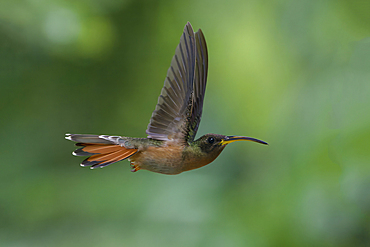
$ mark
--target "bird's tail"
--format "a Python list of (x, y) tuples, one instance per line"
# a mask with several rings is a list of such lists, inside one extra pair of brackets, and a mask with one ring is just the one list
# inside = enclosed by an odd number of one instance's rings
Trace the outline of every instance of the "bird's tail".
[(78, 156), (91, 156), (84, 160), (80, 165), (84, 167), (88, 166), (92, 169), (100, 167), (101, 168), (119, 161), (126, 159), (135, 154), (139, 150), (135, 149), (130, 149), (123, 146), (119, 141), (121, 137), (117, 136), (99, 135), (72, 134), (71, 134), (66, 134), (66, 139), (76, 142), (76, 146), (81, 146), (73, 152), (73, 155)]

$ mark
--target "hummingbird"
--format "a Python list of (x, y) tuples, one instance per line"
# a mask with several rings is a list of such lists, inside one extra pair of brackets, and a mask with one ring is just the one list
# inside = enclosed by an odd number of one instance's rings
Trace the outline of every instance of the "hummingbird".
[(81, 162), (81, 167), (101, 168), (125, 159), (130, 161), (132, 173), (142, 169), (163, 174), (173, 175), (205, 166), (215, 160), (228, 144), (237, 141), (250, 141), (268, 145), (265, 141), (250, 137), (242, 136), (229, 136), (217, 134), (206, 134), (195, 140), (195, 138), (201, 119), (208, 72), (208, 53), (205, 39), (201, 28), (195, 34), (191, 25), (188, 21), (184, 29), (167, 73), (162, 90), (146, 131), (147, 138), (136, 138), (121, 136), (76, 134), (66, 134), (65, 138), (75, 142), (79, 148), (72, 153), (76, 156), (90, 156)]

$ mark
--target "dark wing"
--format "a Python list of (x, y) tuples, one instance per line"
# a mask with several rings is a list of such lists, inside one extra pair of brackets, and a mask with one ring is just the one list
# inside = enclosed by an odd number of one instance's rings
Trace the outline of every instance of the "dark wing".
[(158, 103), (154, 111), (146, 132), (149, 138), (161, 140), (181, 139), (188, 143), (193, 141), (197, 132), (201, 118), (208, 71), (208, 55), (206, 43), (203, 33), (200, 29), (194, 34), (191, 24), (188, 22), (185, 28), (176, 51), (175, 55), (172, 60), (161, 94), (158, 99)]
[(188, 116), (189, 108), (192, 104), (192, 99), (196, 60), (195, 55), (196, 48), (195, 41), (194, 32), (190, 23), (188, 22), (185, 26), (180, 42), (176, 49), (175, 55), (172, 59), (170, 68), (168, 69), (167, 76), (156, 106), (151, 118), (146, 132), (149, 138), (160, 140), (184, 139), (187, 134), (184, 130)]
[(196, 59), (195, 76), (194, 87), (193, 102), (192, 107), (189, 114), (191, 119), (188, 119), (186, 129), (188, 134), (185, 138), (187, 142), (193, 141), (197, 132), (200, 122), (202, 113), (204, 96), (206, 87), (208, 68), (208, 54), (206, 42), (203, 34), (200, 28), (195, 34), (196, 46)]

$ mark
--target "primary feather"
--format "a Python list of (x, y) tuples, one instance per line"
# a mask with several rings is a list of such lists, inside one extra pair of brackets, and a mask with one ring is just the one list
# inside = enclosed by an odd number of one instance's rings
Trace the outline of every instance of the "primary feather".
[(208, 56), (207, 49), (203, 33), (199, 29), (195, 34), (189, 21), (185, 27), (169, 69), (160, 95), (146, 132), (149, 138), (160, 140), (170, 140), (177, 139), (181, 140), (186, 144), (193, 141), (197, 131), (202, 113), (204, 94), (206, 85), (208, 65)]

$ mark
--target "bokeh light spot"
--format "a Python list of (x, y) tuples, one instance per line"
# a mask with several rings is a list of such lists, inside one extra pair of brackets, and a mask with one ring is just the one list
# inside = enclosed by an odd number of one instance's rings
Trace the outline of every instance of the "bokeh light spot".
[(47, 38), (52, 42), (62, 44), (68, 44), (76, 42), (81, 29), (80, 21), (78, 16), (75, 12), (68, 9), (63, 8), (59, 8), (59, 9), (51, 11), (47, 13), (44, 25), (44, 32)]

